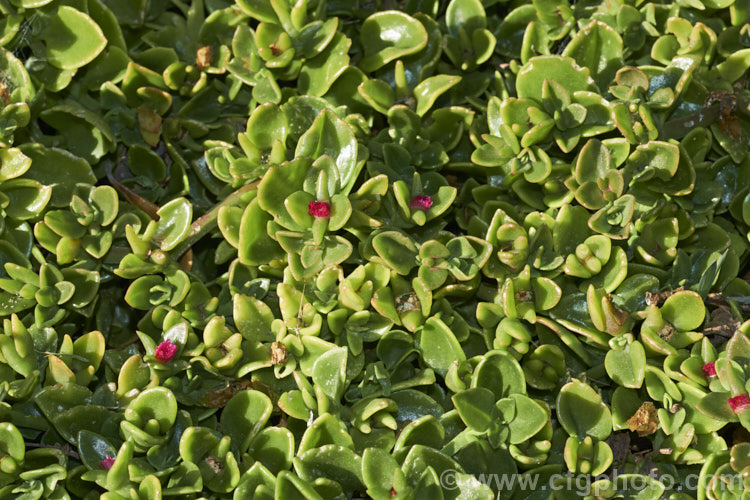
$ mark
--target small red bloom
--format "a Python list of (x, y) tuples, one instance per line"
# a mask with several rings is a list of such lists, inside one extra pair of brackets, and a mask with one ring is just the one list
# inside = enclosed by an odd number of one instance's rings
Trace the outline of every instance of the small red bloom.
[(731, 398), (730, 397), (728, 401), (731, 408), (735, 413), (739, 413), (745, 410), (750, 408), (750, 397), (746, 394), (742, 394)]
[(107, 470), (111, 469), (115, 461), (115, 458), (107, 455), (99, 464), (102, 469)]
[(426, 195), (419, 195), (414, 197), (413, 197), (410, 203), (410, 208), (413, 209), (423, 210), (425, 211), (429, 209), (433, 204), (431, 197)]
[(703, 365), (702, 370), (703, 372), (706, 377), (715, 377), (717, 374), (714, 362), (710, 362)]
[(179, 347), (168, 340), (165, 340), (157, 346), (154, 353), (156, 359), (162, 363), (167, 363), (173, 359)]
[(308, 206), (308, 215), (318, 218), (330, 218), (330, 213), (331, 207), (330, 203), (322, 201), (311, 201)]

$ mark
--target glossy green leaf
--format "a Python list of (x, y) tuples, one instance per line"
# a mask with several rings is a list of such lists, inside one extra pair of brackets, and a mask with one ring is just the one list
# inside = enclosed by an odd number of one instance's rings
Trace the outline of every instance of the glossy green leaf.
[(156, 240), (160, 242), (160, 249), (167, 251), (172, 250), (183, 240), (188, 236), (192, 219), (192, 205), (184, 198), (176, 198), (163, 206), (156, 212), (159, 216), (159, 221), (156, 232), (154, 236)]
[(564, 429), (571, 435), (583, 439), (586, 435), (599, 440), (607, 439), (612, 429), (612, 416), (610, 410), (603, 402), (601, 398), (589, 385), (575, 379), (562, 387), (557, 398), (557, 416)]
[(417, 52), (424, 48), (428, 40), (428, 35), (424, 27), (419, 21), (404, 13), (397, 11), (382, 11), (371, 15), (363, 22), (360, 33), (361, 43), (364, 50), (364, 57), (360, 64), (361, 68), (366, 72), (374, 71), (392, 61)]
[(592, 21), (581, 29), (565, 48), (562, 55), (573, 58), (579, 66), (587, 68), (600, 89), (607, 88), (611, 83), (616, 72), (622, 65), (623, 42), (619, 34), (608, 25), (600, 21)]
[(572, 58), (555, 56), (539, 56), (530, 59), (519, 71), (516, 84), (518, 91), (518, 96), (522, 98), (531, 98), (541, 103), (544, 79), (551, 79), (562, 85), (570, 93), (577, 91), (595, 91), (595, 83), (591, 77), (588, 68), (582, 68)]
[(465, 355), (453, 332), (440, 320), (436, 318), (430, 318), (425, 324), (422, 330), (419, 340), (423, 358), (427, 364), (439, 374), (444, 377), (452, 363), (466, 359)]
[(308, 131), (300, 137), (295, 154), (298, 156), (316, 159), (323, 155), (331, 157), (336, 165), (339, 189), (341, 193), (348, 194), (352, 188), (362, 165), (358, 163), (358, 148), (352, 128), (346, 123), (340, 119), (329, 109), (319, 114)]
[(46, 27), (41, 36), (46, 43), (46, 54), (50, 63), (59, 69), (76, 69), (89, 63), (103, 50), (107, 42), (106, 38), (98, 25), (86, 14), (72, 7), (62, 5)]

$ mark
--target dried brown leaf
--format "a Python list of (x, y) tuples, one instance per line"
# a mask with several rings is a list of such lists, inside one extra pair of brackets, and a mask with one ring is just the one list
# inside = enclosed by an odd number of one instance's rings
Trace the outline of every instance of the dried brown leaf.
[(640, 437), (646, 436), (655, 433), (658, 428), (658, 421), (657, 410), (652, 402), (644, 402), (632, 417), (627, 420), (627, 423), (630, 431), (637, 432)]
[(286, 346), (280, 342), (272, 342), (270, 349), (271, 357), (271, 361), (273, 365), (278, 365), (286, 363), (288, 358)]
[(211, 46), (206, 45), (198, 48), (196, 54), (196, 65), (197, 69), (201, 70), (206, 68), (210, 66), (213, 58), (213, 52)]

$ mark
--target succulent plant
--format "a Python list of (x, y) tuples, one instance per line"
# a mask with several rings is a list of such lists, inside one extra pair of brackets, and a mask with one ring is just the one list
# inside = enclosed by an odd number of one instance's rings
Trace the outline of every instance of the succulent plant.
[(749, 29), (746, 6), (735, 0), (680, 0), (674, 3), (462, 0), (355, 1), (201, 0), (162, 2), (0, 0), (0, 416), (0, 498), (260, 498), (495, 498), (524, 499), (623, 498), (684, 500), (745, 498), (750, 424), (750, 189)]

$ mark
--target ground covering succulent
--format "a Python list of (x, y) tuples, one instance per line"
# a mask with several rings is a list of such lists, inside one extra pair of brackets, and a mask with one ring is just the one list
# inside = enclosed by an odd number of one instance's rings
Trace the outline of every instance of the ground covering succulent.
[(0, 0), (0, 499), (82, 498), (387, 499), (750, 499), (750, 155), (750, 5), (747, 0), (531, 0)]

